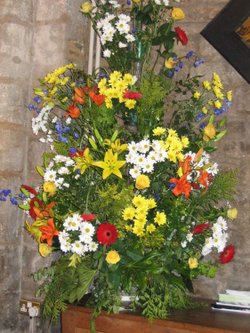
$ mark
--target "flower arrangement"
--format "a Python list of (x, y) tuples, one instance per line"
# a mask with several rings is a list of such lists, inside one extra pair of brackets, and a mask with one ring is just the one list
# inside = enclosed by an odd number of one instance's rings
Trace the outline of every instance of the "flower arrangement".
[(218, 74), (214, 73), (211, 80), (204, 80), (199, 76), (192, 76), (190, 70), (184, 75), (183, 68), (195, 68), (204, 62), (191, 50), (183, 56), (177, 56), (173, 49), (176, 42), (185, 45), (189, 42), (186, 33), (177, 24), (186, 14), (167, 0), (149, 0), (145, 3), (137, 0), (122, 6), (114, 0), (103, 0), (93, 5), (85, 1), (80, 10), (91, 19), (93, 26), (100, 38), (104, 58), (108, 66), (91, 76), (84, 73), (71, 64), (61, 67), (46, 75), (41, 81), (41, 86), (35, 89), (34, 101), (27, 108), (35, 114), (32, 120), (32, 131), (51, 148), (43, 154), (43, 164), (36, 167), (42, 181), (37, 186), (21, 185), (21, 195), (14, 196), (10, 190), (1, 190), (0, 198), (4, 202), (9, 196), (12, 202), (27, 212), (26, 230), (32, 235), (38, 244), (38, 252), (44, 257), (57, 253), (50, 267), (42, 268), (34, 277), (40, 281), (39, 294), (45, 295), (44, 314), (55, 319), (68, 303), (81, 301), (86, 293), (91, 292), (88, 304), (95, 308), (94, 317), (103, 309), (113, 312), (119, 311), (122, 294), (133, 295), (132, 306), (148, 318), (166, 318), (171, 308), (185, 308), (191, 304), (187, 294), (192, 291), (192, 280), (199, 275), (214, 277), (219, 266), (232, 260), (235, 251), (234, 246), (228, 243), (228, 219), (237, 218), (237, 210), (226, 203), (233, 198), (236, 180), (235, 171), (219, 170), (219, 166), (210, 156), (216, 149), (215, 143), (226, 134), (226, 112), (231, 105), (232, 93), (225, 90)]

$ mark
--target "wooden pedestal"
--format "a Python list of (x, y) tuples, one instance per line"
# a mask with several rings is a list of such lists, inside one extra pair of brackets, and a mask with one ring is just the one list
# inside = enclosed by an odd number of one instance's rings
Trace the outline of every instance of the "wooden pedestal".
[[(157, 320), (150, 322), (146, 319), (140, 316), (132, 314), (122, 313), (114, 315), (109, 315), (104, 312), (100, 315), (96, 321), (96, 325), (97, 333), (250, 333), (250, 314), (240, 314), (225, 312), (214, 311), (209, 308), (202, 308), (204, 309), (182, 311), (178, 311), (172, 314), (168, 320)], [(89, 326), (91, 310), (83, 307), (70, 305), (67, 310), (67, 311), (62, 314), (62, 333), (90, 333)]]

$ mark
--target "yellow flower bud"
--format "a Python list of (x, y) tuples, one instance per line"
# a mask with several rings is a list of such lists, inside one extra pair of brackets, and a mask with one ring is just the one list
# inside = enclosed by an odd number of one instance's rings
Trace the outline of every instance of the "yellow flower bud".
[(238, 215), (238, 210), (235, 208), (231, 208), (227, 210), (227, 217), (230, 219), (236, 219)]
[(114, 250), (112, 250), (108, 252), (106, 256), (106, 260), (108, 264), (115, 264), (119, 262), (120, 260), (120, 256), (118, 252)]
[(172, 14), (171, 12), (171, 17), (175, 20), (181, 20), (185, 18), (185, 14), (181, 8), (173, 7)]
[(203, 139), (204, 141), (208, 141), (213, 138), (215, 137), (216, 133), (216, 129), (214, 125), (210, 123), (204, 128), (204, 134)]
[(56, 186), (54, 182), (52, 182), (46, 181), (48, 182), (44, 182), (43, 187), (44, 192), (48, 193), (50, 197), (51, 196), (54, 196), (56, 192)]
[(140, 175), (136, 178), (136, 182), (135, 187), (140, 190), (147, 188), (150, 186), (150, 180), (148, 176), (144, 175)]
[(194, 269), (198, 267), (198, 262), (197, 258), (191, 257), (190, 257), (188, 261), (188, 264), (190, 269)]
[(42, 257), (46, 257), (51, 254), (52, 250), (52, 248), (45, 243), (40, 243), (39, 246), (39, 252)]
[(85, 14), (87, 14), (91, 12), (93, 7), (91, 3), (91, 2), (88, 1), (86, 2), (81, 5), (81, 7), (80, 11), (84, 13)]

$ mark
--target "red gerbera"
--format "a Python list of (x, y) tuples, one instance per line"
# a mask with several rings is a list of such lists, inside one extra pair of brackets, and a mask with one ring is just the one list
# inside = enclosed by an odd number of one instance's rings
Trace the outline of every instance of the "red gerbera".
[(235, 253), (235, 249), (233, 245), (229, 245), (224, 248), (223, 253), (222, 251), (219, 255), (219, 259), (222, 264), (225, 264), (229, 262), (233, 259)]
[(209, 228), (209, 224), (207, 223), (202, 223), (204, 224), (200, 224), (194, 227), (194, 229), (192, 231), (193, 234), (199, 234), (203, 232), (205, 230)]
[(82, 214), (81, 217), (84, 221), (94, 221), (92, 220), (96, 219), (96, 215), (94, 214)]
[(175, 30), (177, 37), (177, 39), (183, 44), (181, 45), (186, 45), (188, 41), (188, 38), (184, 30), (183, 31), (180, 27), (176, 27)]
[(126, 91), (123, 95), (123, 97), (127, 99), (131, 99), (138, 100), (142, 98), (142, 94), (140, 92)]
[(118, 233), (115, 226), (113, 224), (107, 223), (103, 223), (98, 227), (97, 232), (97, 238), (98, 242), (104, 245), (108, 246), (116, 242), (118, 235)]

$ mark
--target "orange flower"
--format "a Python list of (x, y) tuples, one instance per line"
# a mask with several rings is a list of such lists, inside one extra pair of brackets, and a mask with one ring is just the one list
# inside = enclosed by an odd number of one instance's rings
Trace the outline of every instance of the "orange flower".
[(47, 225), (45, 225), (40, 227), (40, 231), (42, 232), (41, 241), (47, 240), (47, 242), (48, 246), (52, 246), (52, 241), (54, 236), (58, 236), (59, 234), (59, 232), (55, 227), (54, 223), (53, 218), (49, 218), (51, 219), (48, 219)]
[(75, 87), (74, 92), (75, 90), (74, 99), (73, 97), (74, 102), (81, 104), (84, 104), (85, 98), (85, 94), (83, 90), (84, 89), (78, 88), (80, 87)]
[(198, 182), (204, 186), (205, 187), (209, 186), (208, 185), (208, 177), (209, 175), (207, 171), (202, 171), (201, 170), (200, 175), (198, 179)]
[(51, 202), (51, 203), (44, 207), (39, 208), (35, 206), (33, 208), (34, 213), (36, 217), (37, 220), (37, 218), (41, 219), (44, 219), (44, 217), (51, 217), (53, 216), (53, 212), (52, 209), (55, 205), (55, 202)]
[(183, 175), (180, 179), (174, 178), (170, 179), (170, 183), (175, 183), (175, 186), (173, 190), (172, 191), (175, 196), (177, 196), (181, 194), (184, 194), (186, 198), (188, 198), (190, 194), (190, 192), (192, 188), (191, 184), (188, 182), (187, 181), (187, 175)]
[(192, 160), (192, 157), (191, 156), (187, 156), (183, 162), (179, 162), (179, 164), (182, 169), (183, 176), (184, 175), (185, 175), (191, 172), (191, 166), (190, 164)]
[(96, 94), (92, 91), (90, 91), (89, 94), (90, 97), (94, 102), (97, 106), (99, 106), (103, 104), (105, 99), (105, 96), (100, 94)]
[(73, 105), (69, 107), (68, 110), (68, 115), (72, 118), (79, 118), (80, 116), (80, 109), (77, 107)]

